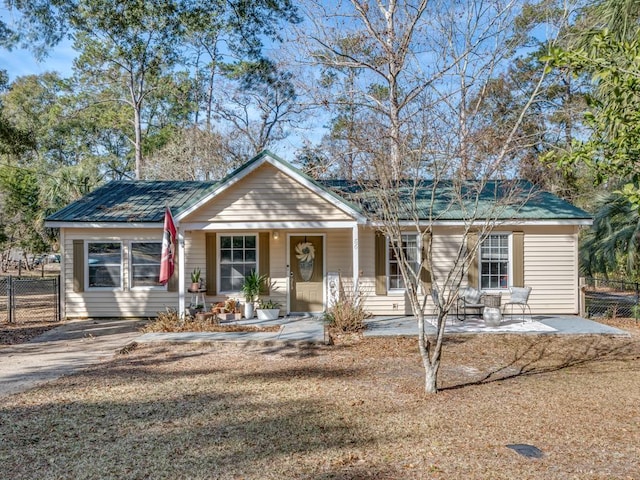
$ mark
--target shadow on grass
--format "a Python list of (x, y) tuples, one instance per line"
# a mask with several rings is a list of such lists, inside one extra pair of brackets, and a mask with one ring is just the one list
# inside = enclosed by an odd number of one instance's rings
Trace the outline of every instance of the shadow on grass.
[[(474, 380), (440, 387), (441, 391), (459, 389), (474, 385), (479, 385), (502, 381), (526, 376), (546, 374), (576, 367), (596, 366), (601, 367), (607, 362), (635, 361), (640, 360), (640, 344), (636, 341), (613, 341), (608, 337), (603, 336), (579, 337), (570, 337), (561, 342), (554, 336), (533, 336), (520, 348), (515, 351), (511, 359), (485, 373), (482, 377)], [(629, 366), (633, 370), (640, 370), (640, 363)]]
[[(79, 374), (64, 382), (38, 402), (10, 404), (0, 409), (0, 453), (4, 474), (11, 478), (306, 478), (380, 478), (373, 473), (355, 470), (357, 477), (326, 474), (319, 471), (318, 461), (327, 452), (365, 450), (378, 443), (391, 441), (382, 433), (372, 433), (347, 417), (326, 400), (305, 398), (298, 385), (289, 385), (288, 380), (307, 378), (317, 379), (350, 377), (355, 371), (345, 368), (294, 368), (245, 374), (227, 368), (151, 374), (136, 367), (128, 368), (123, 362), (113, 366), (105, 376), (105, 370)], [(300, 473), (301, 464), (310, 472), (318, 472), (307, 477)], [(306, 388), (321, 388), (322, 381), (312, 381)], [(134, 362), (143, 366), (151, 359), (142, 357)], [(308, 464), (309, 455), (316, 459)]]

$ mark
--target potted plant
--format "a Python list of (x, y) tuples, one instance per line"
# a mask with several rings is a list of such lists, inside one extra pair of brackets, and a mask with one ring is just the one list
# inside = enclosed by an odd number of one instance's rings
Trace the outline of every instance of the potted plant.
[(258, 307), (257, 311), (257, 315), (258, 319), (263, 320), (276, 320), (279, 316), (280, 308), (280, 304), (271, 300), (266, 301), (261, 301)]
[(200, 289), (201, 269), (198, 267), (196, 267), (191, 274), (191, 279), (192, 283), (190, 289), (192, 291), (197, 291)]
[(261, 290), (262, 285), (266, 279), (266, 275), (260, 275), (256, 272), (252, 270), (250, 274), (246, 275), (243, 282), (241, 291), (245, 299), (244, 309), (245, 319), (253, 318), (254, 312), (254, 303)]

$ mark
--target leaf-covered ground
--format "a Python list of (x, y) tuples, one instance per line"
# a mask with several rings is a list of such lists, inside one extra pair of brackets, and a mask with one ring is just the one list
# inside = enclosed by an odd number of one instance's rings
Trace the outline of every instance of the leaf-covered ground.
[[(447, 339), (440, 378), (442, 391), (434, 397), (422, 394), (423, 374), (414, 339), (361, 339), (353, 337), (331, 346), (164, 345), (138, 348), (107, 363), (0, 401), (0, 463), (4, 478), (71, 478), (376, 479), (473, 478), (512, 479), (629, 479), (640, 477), (640, 336), (628, 337), (576, 336), (458, 336)], [(543, 452), (542, 459), (525, 458), (505, 445), (532, 444)]]

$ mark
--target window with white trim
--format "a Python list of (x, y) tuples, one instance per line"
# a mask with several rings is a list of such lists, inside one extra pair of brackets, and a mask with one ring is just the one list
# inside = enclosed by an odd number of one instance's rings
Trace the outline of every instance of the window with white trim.
[(120, 288), (122, 285), (122, 244), (119, 242), (87, 242), (87, 249), (88, 275), (88, 288)]
[[(398, 259), (389, 239), (388, 250), (388, 281), (390, 290), (399, 289), (405, 289), (405, 284), (404, 279), (402, 275)], [(413, 270), (416, 274), (419, 272), (420, 264), (418, 244), (418, 236), (415, 234), (402, 234), (402, 250), (406, 259)]]
[(219, 252), (220, 292), (240, 292), (245, 276), (251, 273), (251, 271), (257, 271), (257, 235), (219, 235)]
[(130, 257), (131, 287), (149, 287), (160, 286), (159, 279), (161, 260), (162, 242), (131, 242)]
[(506, 289), (509, 285), (510, 258), (509, 239), (509, 234), (490, 234), (482, 243), (480, 247), (480, 289)]

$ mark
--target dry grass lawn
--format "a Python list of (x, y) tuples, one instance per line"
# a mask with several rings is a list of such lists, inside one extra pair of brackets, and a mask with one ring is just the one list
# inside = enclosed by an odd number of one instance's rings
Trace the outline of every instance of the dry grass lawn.
[[(354, 339), (325, 347), (206, 345), (166, 345), (138, 348), (112, 361), (21, 394), (0, 399), (0, 477), (14, 479), (55, 478), (388, 479), (640, 479), (640, 336), (637, 330), (631, 338), (588, 336), (452, 336), (447, 342), (440, 377), (442, 391), (434, 397), (422, 394), (422, 370), (414, 339)], [(540, 459), (525, 458), (505, 446), (523, 443), (537, 446), (545, 455)]]

